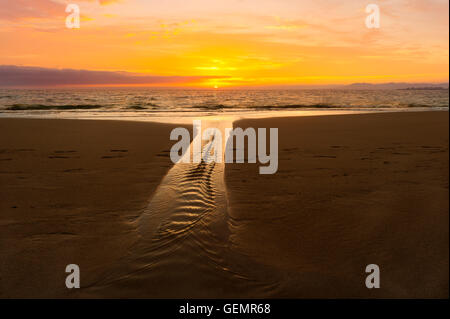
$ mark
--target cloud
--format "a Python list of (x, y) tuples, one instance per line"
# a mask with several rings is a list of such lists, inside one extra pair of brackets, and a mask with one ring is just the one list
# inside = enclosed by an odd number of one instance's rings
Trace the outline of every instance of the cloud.
[(162, 85), (179, 84), (196, 83), (211, 79), (226, 78), (221, 76), (169, 76), (145, 75), (126, 72), (99, 71), (85, 70), (44, 68), (38, 67), (7, 65), (0, 65), (0, 87), (44, 86), (95, 85)]
[[(7, 0), (0, 0), (0, 19), (13, 21), (30, 18), (53, 18), (62, 17), (68, 15), (65, 11), (67, 5), (70, 1), (64, 3), (53, 0), (13, 0), (15, 1)], [(103, 6), (121, 2), (123, 0), (76, 0), (75, 2), (92, 2), (93, 4), (97, 3)]]
[(16, 0), (12, 1), (8, 0), (0, 0), (0, 8), (3, 8), (0, 11), (0, 19), (11, 20), (15, 20), (23, 18), (43, 18), (56, 17), (65, 15), (65, 5), (51, 0), (33, 0), (31, 6), (29, 0)]
[(116, 3), (121, 1), (119, 0), (99, 0), (99, 3), (102, 5), (106, 5)]
[(122, 2), (124, 0), (79, 0), (77, 1), (86, 2), (90, 2), (99, 3), (101, 5), (108, 5), (110, 4)]

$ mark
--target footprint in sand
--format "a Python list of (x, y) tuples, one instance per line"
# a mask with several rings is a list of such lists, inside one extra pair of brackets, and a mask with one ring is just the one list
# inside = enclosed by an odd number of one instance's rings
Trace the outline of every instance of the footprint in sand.
[(111, 149), (110, 152), (115, 154), (113, 155), (105, 155), (100, 158), (104, 159), (108, 159), (121, 158), (125, 157), (121, 154), (127, 153), (129, 151), (125, 149)]

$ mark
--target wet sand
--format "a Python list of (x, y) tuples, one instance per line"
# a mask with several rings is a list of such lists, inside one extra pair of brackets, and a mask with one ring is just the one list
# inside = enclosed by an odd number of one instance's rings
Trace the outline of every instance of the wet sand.
[[(448, 297), (448, 112), (424, 112), (244, 120), (233, 123), (235, 127), (279, 127), (279, 168), (275, 175), (258, 175), (259, 164), (227, 164), (223, 175), (223, 165), (190, 164), (174, 169), (169, 157), (171, 142), (168, 137), (173, 126), (149, 123), (104, 121), (0, 119), (0, 297), (275, 297)], [(76, 262), (81, 268), (82, 289), (69, 291), (65, 286), (65, 265)], [(377, 263), (381, 270), (381, 289), (369, 290), (365, 287), (365, 265)], [(165, 202), (163, 194), (176, 191), (177, 198), (169, 196)]]
[[(426, 112), (422, 113), (399, 113), (243, 120), (234, 123), (234, 127), (279, 127), (279, 169), (275, 175), (259, 175), (256, 164), (228, 164), (226, 168), (226, 182), (228, 191), (229, 211), (233, 224), (231, 240), (236, 250), (269, 267), (282, 276), (276, 297), (345, 297), (426, 298), (431, 297), (448, 298), (449, 253), (448, 150), (448, 112)], [(380, 266), (381, 288), (369, 290), (365, 286), (365, 266), (372, 263)]]
[(173, 125), (118, 121), (48, 120), (20, 119), (0, 119), (0, 240), (0, 297), (38, 298), (57, 297), (72, 297), (74, 292), (65, 288), (65, 266), (71, 263), (79, 264), (81, 271), (81, 281), (83, 286), (89, 285), (117, 262), (137, 240), (138, 236), (131, 222), (137, 218), (148, 203), (149, 198), (171, 166), (169, 152), (172, 142), (168, 138)]

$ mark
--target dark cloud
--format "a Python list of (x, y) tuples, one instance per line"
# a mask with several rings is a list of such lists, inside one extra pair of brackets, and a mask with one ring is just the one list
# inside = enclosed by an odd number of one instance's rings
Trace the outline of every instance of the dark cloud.
[(7, 87), (38, 86), (87, 85), (104, 85), (159, 84), (163, 85), (181, 83), (192, 83), (201, 81), (206, 79), (219, 78), (223, 77), (184, 76), (163, 76), (141, 75), (125, 72), (98, 71), (67, 69), (59, 69), (6, 65), (0, 65), (0, 87)]

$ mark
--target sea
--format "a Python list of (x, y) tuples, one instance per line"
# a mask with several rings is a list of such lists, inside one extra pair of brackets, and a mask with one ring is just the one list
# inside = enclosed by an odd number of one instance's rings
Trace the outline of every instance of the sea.
[(85, 119), (157, 120), (168, 121), (175, 118), (186, 118), (202, 116), (227, 115), (242, 115), (251, 117), (260, 114), (267, 116), (283, 114), (323, 114), (347, 112), (427, 111), (432, 110), (449, 110), (449, 89), (392, 89), (388, 90), (336, 89), (287, 89), (283, 90), (267, 89), (203, 89), (114, 87), (102, 88), (91, 88), (14, 89), (0, 89), (0, 117), (76, 118)]

